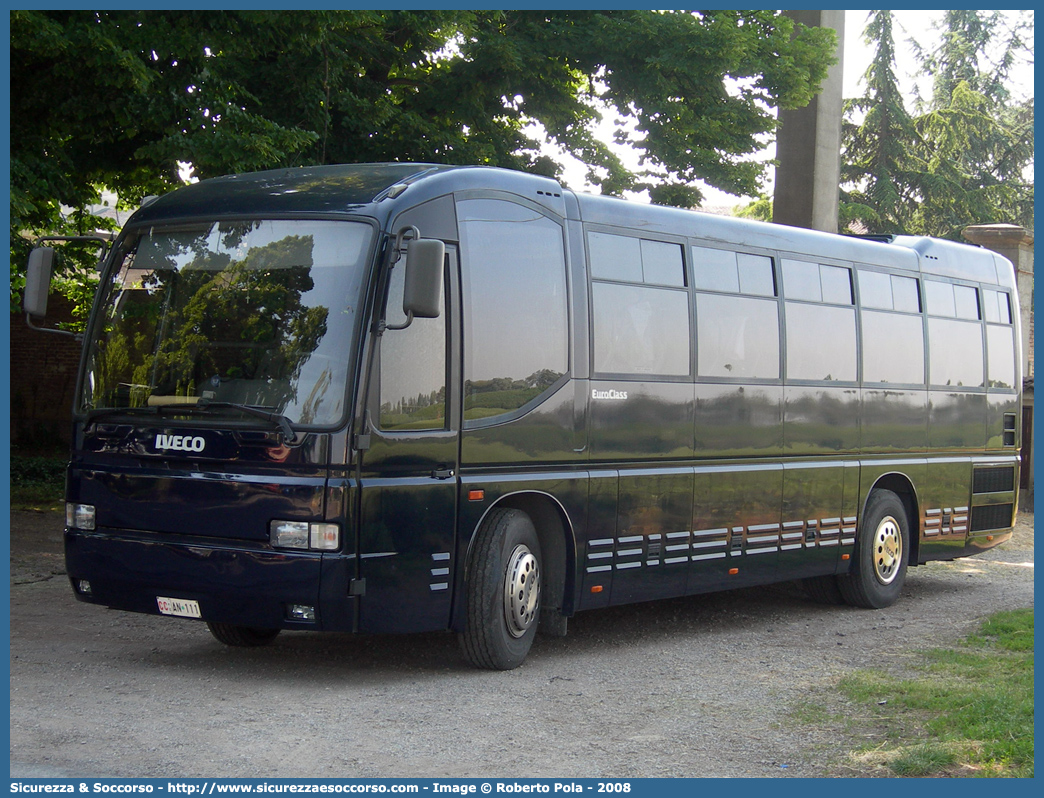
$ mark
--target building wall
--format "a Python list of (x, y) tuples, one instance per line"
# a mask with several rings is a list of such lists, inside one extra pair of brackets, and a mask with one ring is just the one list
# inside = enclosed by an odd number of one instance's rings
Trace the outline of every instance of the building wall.
[[(27, 326), (24, 313), (11, 313), (10, 318), (10, 384), (11, 440), (14, 447), (28, 450), (58, 446), (67, 447), (71, 441), (71, 412), (81, 344), (71, 337), (33, 331)], [(38, 326), (54, 327), (56, 323), (71, 320), (71, 303), (62, 296), (52, 294), (49, 299), (48, 318)]]

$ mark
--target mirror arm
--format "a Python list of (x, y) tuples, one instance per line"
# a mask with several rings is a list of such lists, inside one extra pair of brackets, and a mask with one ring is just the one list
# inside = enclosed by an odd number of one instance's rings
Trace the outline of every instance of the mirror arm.
[(400, 325), (389, 325), (383, 318), (378, 329), (378, 335), (382, 335), (385, 330), (403, 330), (410, 326), (413, 322), (414, 316), (412, 311), (406, 311), (406, 322)]
[[(401, 258), (404, 241), (410, 233), (415, 241), (420, 239), (419, 229), (413, 225), (403, 227), (397, 232), (389, 261), (389, 272)], [(374, 332), (378, 337), (383, 335), (386, 330), (400, 330), (405, 329), (411, 325), (413, 320), (413, 311), (407, 311), (406, 322), (401, 325), (388, 325), (383, 312)]]
[(31, 314), (25, 313), (25, 320), (28, 327), (33, 330), (39, 332), (57, 334), (74, 338), (78, 343), (82, 343), (84, 337), (84, 333), (76, 333), (69, 331), (51, 328), (39, 327), (33, 324), (31, 318)]
[(394, 266), (400, 259), (404, 242), (408, 234), (411, 233), (414, 240), (420, 240), (420, 233), (418, 228), (412, 225), (402, 227), (397, 233), (390, 261), (390, 266)]

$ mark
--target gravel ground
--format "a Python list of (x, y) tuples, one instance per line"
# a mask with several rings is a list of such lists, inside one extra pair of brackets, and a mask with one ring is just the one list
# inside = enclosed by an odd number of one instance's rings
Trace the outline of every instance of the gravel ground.
[(467, 666), (452, 635), (362, 636), (283, 633), (270, 648), (230, 649), (214, 641), (202, 623), (114, 612), (74, 601), (63, 571), (60, 517), (55, 513), (11, 512), (11, 777), (491, 777), (801, 777), (880, 774), (857, 765), (847, 752), (867, 742), (851, 724), (828, 721), (815, 725), (796, 719), (797, 709), (813, 701), (835, 715), (847, 709), (833, 688), (842, 676), (858, 668), (879, 667), (902, 671), (914, 651), (955, 641), (991, 612), (1033, 605), (1033, 519), (1022, 515), (1013, 540), (978, 558), (911, 568), (902, 598), (892, 609), (873, 611), (815, 605), (790, 584), (580, 613), (564, 639), (539, 638), (525, 664), (514, 672), (483, 672)]

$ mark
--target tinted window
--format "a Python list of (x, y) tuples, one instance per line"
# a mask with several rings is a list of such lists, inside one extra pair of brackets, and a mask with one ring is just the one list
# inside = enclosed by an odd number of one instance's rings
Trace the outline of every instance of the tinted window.
[(858, 271), (858, 276), (861, 307), (919, 313), (920, 309), (917, 280), (913, 278), (867, 271)]
[(640, 238), (592, 232), (587, 235), (592, 276), (596, 278), (632, 282), (642, 282), (642, 256)]
[(978, 298), (978, 290), (972, 287), (926, 280), (925, 285), (927, 301), (927, 310), (930, 315), (971, 320), (977, 320), (981, 318), (979, 311)]
[(1009, 298), (1007, 293), (990, 290), (986, 289), (983, 293), (984, 303), (984, 314), (987, 321), (994, 323), (1011, 324), (1011, 314)]
[(772, 258), (765, 256), (694, 246), (691, 249), (694, 267), (694, 283), (696, 288), (704, 290), (760, 296), (776, 296)]
[(890, 278), (894, 305), (894, 310), (915, 313), (920, 313), (921, 309), (918, 288), (918, 280), (891, 274)]
[(698, 374), (705, 377), (724, 377), (777, 379), (779, 375), (779, 343), (778, 306), (777, 301), (701, 293), (697, 295), (697, 324)]
[(693, 259), (694, 279), (694, 284), (697, 289), (735, 293), (739, 292), (739, 278), (737, 270), (736, 253), (731, 251), (692, 246), (691, 250)]
[(592, 287), (594, 346), (594, 370), (603, 373), (681, 376), (690, 373), (690, 343), (688, 295), (683, 291), (634, 285), (595, 282)]
[(929, 361), (930, 381), (932, 385), (951, 387), (981, 387), (983, 383), (983, 361), (981, 324), (972, 322), (935, 318), (929, 318), (928, 323), (930, 356)]
[(1015, 360), (1014, 331), (1013, 327), (1005, 326), (987, 325), (988, 369), (989, 387), (1000, 388), (1014, 388), (1015, 378)]
[(820, 274), (822, 287), (823, 301), (834, 304), (853, 304), (850, 269), (826, 265), (820, 265)]
[(500, 415), (517, 409), (550, 388), (568, 369), (567, 297), (562, 228), (558, 223), (527, 207), (500, 200), (468, 200), (457, 203), (461, 242), (461, 259), (464, 296), (464, 420)]
[(685, 285), (684, 276), (684, 269), (681, 246), (677, 244), (641, 239), (641, 251), (643, 271), (643, 279), (645, 283), (682, 287)]
[(873, 308), (889, 310), (894, 309), (890, 276), (886, 274), (866, 271), (858, 271), (858, 280), (861, 306), (865, 308)]
[(783, 267), (784, 293), (787, 298), (811, 301), (822, 301), (822, 291), (818, 264), (784, 259), (782, 263)]
[(935, 281), (925, 280), (925, 290), (927, 305), (927, 312), (931, 315), (955, 318), (956, 314), (952, 285), (947, 283), (940, 283)]
[(743, 253), (737, 253), (737, 260), (740, 293), (750, 295), (771, 297), (776, 295), (775, 288), (772, 259), (768, 257)]
[[(445, 427), (446, 338), (445, 311), (436, 318), (414, 318), (410, 326), (402, 330), (388, 330), (381, 336), (380, 371), (380, 427), (385, 430), (402, 429), (441, 429)], [(393, 268), (387, 306), (387, 321), (389, 325), (402, 325), (406, 320), (402, 310), (405, 264), (404, 258)]]
[(922, 317), (869, 311), (864, 310), (861, 315), (862, 333), (863, 379), (865, 383), (924, 384), (924, 350)]
[(953, 285), (956, 313), (957, 317), (963, 319), (976, 320), (980, 318), (977, 296), (977, 289), (967, 286)]
[(685, 285), (681, 245), (607, 233), (589, 232), (588, 243), (592, 277), (600, 279), (681, 287)]
[(833, 304), (852, 304), (851, 272), (848, 268), (783, 259), (784, 293), (787, 298), (806, 301), (825, 302)]
[(855, 312), (853, 308), (847, 308), (787, 302), (786, 307), (787, 378), (797, 380), (856, 381), (856, 343)]

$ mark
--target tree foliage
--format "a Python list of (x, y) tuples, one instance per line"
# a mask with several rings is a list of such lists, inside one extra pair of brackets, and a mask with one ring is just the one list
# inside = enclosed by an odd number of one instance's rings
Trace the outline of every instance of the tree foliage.
[(918, 49), (923, 73), (932, 79), (931, 101), (918, 101), (915, 114), (908, 113), (895, 76), (894, 35), (892, 11), (872, 11), (864, 36), (875, 48), (875, 56), (865, 76), (866, 95), (848, 103), (842, 159), (842, 215), (871, 232), (921, 234), (960, 240), (962, 231), (967, 225), (1004, 222), (1033, 227), (1033, 99), (1014, 100), (1010, 85), (1011, 69), (1019, 58), (1026, 58), (1027, 19), (1008, 30), (998, 12), (962, 10), (945, 12), (939, 46), (929, 53)]
[[(607, 194), (648, 188), (654, 200), (690, 205), (700, 200), (696, 179), (737, 194), (756, 192), (766, 166), (743, 159), (762, 148), (775, 123), (775, 109), (798, 107), (810, 101), (832, 60), (833, 31), (803, 28), (775, 11), (654, 12), (650, 11), (11, 11), (11, 209), (13, 282), (17, 288), (27, 233), (87, 231), (100, 223), (87, 212), (104, 187), (116, 191), (123, 206), (179, 185), (179, 163), (191, 163), (198, 177), (282, 166), (394, 160), (489, 164), (560, 176), (563, 164), (544, 153), (538, 131), (589, 168), (590, 178)], [(617, 136), (639, 149), (643, 165), (630, 170), (596, 134), (602, 107), (633, 126), (618, 126)]]

